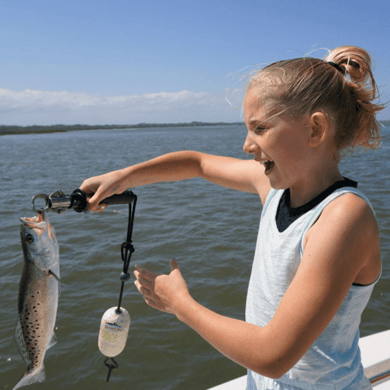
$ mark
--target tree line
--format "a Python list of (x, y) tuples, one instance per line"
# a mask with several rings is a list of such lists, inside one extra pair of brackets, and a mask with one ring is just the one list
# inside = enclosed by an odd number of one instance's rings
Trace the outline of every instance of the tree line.
[(37, 133), (42, 133), (63, 132), (83, 130), (109, 130), (120, 129), (143, 128), (179, 127), (211, 126), (230, 125), (243, 125), (243, 122), (202, 122), (195, 121), (188, 123), (164, 123), (160, 124), (152, 123), (143, 123), (128, 125), (130, 124), (122, 125), (87, 125), (83, 124), (67, 125), (60, 124), (43, 126), (41, 125), (24, 126), (8, 125), (0, 125), (0, 135), (22, 134)]
[[(202, 122), (194, 121), (189, 123), (143, 123), (128, 125), (130, 124), (122, 125), (87, 125), (83, 124), (67, 125), (60, 124), (43, 126), (41, 125), (24, 126), (8, 125), (0, 125), (0, 135), (24, 134), (35, 133), (42, 133), (63, 132), (83, 130), (108, 130), (121, 129), (144, 128), (182, 127), (210, 126), (233, 125), (244, 125), (244, 122)], [(390, 127), (390, 120), (384, 120), (379, 122), (386, 127)]]

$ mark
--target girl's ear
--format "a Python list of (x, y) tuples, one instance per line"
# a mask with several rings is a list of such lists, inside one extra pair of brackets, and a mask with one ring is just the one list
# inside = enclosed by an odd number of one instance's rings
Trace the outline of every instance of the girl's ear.
[(316, 111), (311, 115), (309, 120), (310, 128), (310, 138), (309, 142), (310, 146), (315, 147), (319, 146), (331, 136), (331, 128), (329, 120), (327, 114), (321, 111)]

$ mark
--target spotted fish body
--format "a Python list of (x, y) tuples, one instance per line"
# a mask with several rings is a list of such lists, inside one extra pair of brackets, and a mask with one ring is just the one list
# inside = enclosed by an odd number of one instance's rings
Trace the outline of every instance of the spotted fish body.
[(57, 311), (59, 294), (59, 250), (54, 230), (50, 224), (46, 213), (40, 213), (34, 218), (21, 218), (21, 238), (24, 255), (24, 266), (20, 283), (18, 302), (18, 316), (15, 336), (18, 349), (23, 359), (28, 366), (26, 371), (13, 390), (31, 384), (45, 381), (44, 359), (46, 350), (56, 343), (54, 329)]

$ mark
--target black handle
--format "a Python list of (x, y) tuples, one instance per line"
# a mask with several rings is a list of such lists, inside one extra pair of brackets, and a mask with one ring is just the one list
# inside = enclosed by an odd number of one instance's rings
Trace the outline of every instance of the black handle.
[[(127, 190), (122, 193), (113, 195), (101, 201), (100, 204), (104, 203), (105, 204), (109, 205), (130, 204), (134, 201), (135, 197), (134, 192)], [(73, 209), (77, 212), (82, 212), (86, 209), (87, 205), (87, 201), (85, 192), (81, 189), (77, 189), (71, 194), (72, 202), (69, 208)]]
[(103, 204), (111, 205), (126, 204), (130, 204), (134, 201), (135, 197), (134, 193), (129, 190), (127, 190), (122, 193), (113, 195), (101, 201), (100, 204), (105, 203)]

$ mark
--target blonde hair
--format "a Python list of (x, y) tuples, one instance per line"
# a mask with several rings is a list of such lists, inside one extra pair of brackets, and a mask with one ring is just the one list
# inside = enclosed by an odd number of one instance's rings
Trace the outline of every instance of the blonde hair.
[(336, 129), (335, 136), (335, 145), (338, 150), (357, 147), (376, 149), (381, 145), (380, 125), (376, 119), (376, 113), (384, 108), (384, 105), (374, 103), (378, 96), (376, 84), (371, 69), (371, 58), (365, 50), (355, 46), (341, 46), (330, 52), (325, 60), (307, 57), (277, 62), (267, 66), (257, 73), (250, 81), (248, 89), (258, 84), (266, 88), (266, 96), (275, 104), (281, 105), (291, 116), (310, 114), (320, 110), (324, 111), (334, 119)]

